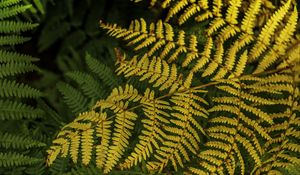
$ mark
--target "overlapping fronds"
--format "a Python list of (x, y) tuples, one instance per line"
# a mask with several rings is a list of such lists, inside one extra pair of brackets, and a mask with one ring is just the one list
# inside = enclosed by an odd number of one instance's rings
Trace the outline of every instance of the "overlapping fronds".
[[(53, 143), (57, 145), (51, 147), (49, 151), (48, 164), (50, 164), (56, 159), (57, 155), (61, 153), (63, 157), (67, 156), (70, 152), (72, 161), (77, 162), (80, 144), (83, 152), (82, 157), (82, 164), (88, 164), (91, 159), (92, 149), (96, 149), (96, 153), (98, 158), (97, 165), (100, 166), (104, 166), (104, 171), (109, 172), (116, 164), (124, 152), (124, 148), (129, 144), (128, 140), (131, 135), (130, 132), (133, 128), (137, 116), (134, 112), (128, 111), (128, 102), (129, 101), (135, 102), (141, 99), (141, 97), (133, 87), (127, 84), (124, 89), (121, 87), (114, 89), (107, 99), (98, 101), (91, 112), (82, 113), (74, 122), (69, 124), (64, 127), (65, 129), (60, 133), (58, 138)], [(115, 115), (116, 128), (114, 128), (114, 133), (111, 139), (110, 132), (109, 127), (112, 121), (108, 120), (105, 113), (94, 112), (99, 109), (100, 111), (111, 110)], [(94, 134), (101, 139), (99, 146), (94, 144)], [(69, 129), (75, 129), (76, 132), (70, 132)], [(72, 145), (69, 152), (69, 146), (65, 146), (63, 145)], [(109, 147), (108, 145), (111, 141), (113, 141)], [(80, 129), (80, 133), (76, 131), (76, 130)], [(80, 141), (84, 139), (84, 143)], [(124, 102), (125, 99), (127, 102)]]
[[(38, 25), (30, 22), (23, 22), (22, 19), (17, 17), (31, 7), (30, 3), (27, 5), (23, 5), (21, 0), (2, 0), (0, 3), (0, 119), (2, 124), (1, 128), (8, 123), (14, 120), (22, 120), (22, 119), (30, 121), (31, 119), (42, 118), (44, 114), (42, 110), (23, 103), (25, 99), (35, 99), (41, 97), (42, 93), (38, 90), (18, 81), (18, 77), (22, 74), (38, 70), (37, 66), (31, 63), (39, 59), (27, 55), (18, 53), (14, 51), (14, 46), (28, 41), (30, 37), (22, 36), (22, 32), (26, 32), (35, 28)], [(12, 168), (14, 172), (17, 166), (28, 166), (35, 165), (42, 162), (43, 160), (39, 158), (30, 156), (31, 149), (38, 149), (46, 145), (28, 136), (13, 133), (9, 133), (4, 129), (0, 134), (0, 165), (1, 171), (9, 172)]]
[(93, 58), (90, 54), (86, 54), (85, 59), (87, 65), (90, 70), (94, 73), (107, 85), (113, 88), (119, 85), (117, 78), (110, 68), (105, 65), (99, 61), (95, 58)]
[(146, 80), (150, 83), (154, 83), (152, 87), (159, 87), (160, 92), (161, 91), (166, 89), (170, 89), (170, 92), (173, 92), (181, 86), (183, 85), (182, 75), (178, 74), (177, 68), (175, 64), (169, 65), (166, 61), (159, 58), (154, 57), (150, 60), (149, 58), (145, 56), (145, 57), (138, 61), (136, 57), (133, 58), (129, 61), (125, 60), (125, 56), (122, 60), (120, 58), (118, 62), (119, 66), (116, 71), (119, 74), (123, 73), (125, 77), (136, 76), (140, 76), (140, 81), (142, 81)]
[(87, 110), (87, 108), (86, 108), (88, 103), (87, 99), (82, 93), (82, 92), (77, 89), (66, 83), (61, 82), (57, 84), (57, 88), (63, 96), (65, 102), (75, 115), (79, 113)]
[[(299, 92), (299, 40), (296, 29), (298, 18), (297, 8), (291, 0), (282, 1), (275, 7), (270, 1), (256, 0), (247, 2), (239, 0), (215, 1), (166, 0), (162, 1), (152, 0), (151, 5), (159, 4), (164, 8), (168, 8), (167, 20), (177, 15), (180, 24), (195, 15), (199, 15), (194, 19), (201, 21), (211, 18), (204, 34), (205, 42), (196, 34), (175, 29), (174, 25), (160, 21), (148, 25), (144, 19), (132, 21), (128, 29), (120, 27), (115, 24), (107, 24), (100, 21), (100, 27), (113, 37), (125, 40), (135, 53), (129, 57), (116, 48), (117, 74), (129, 79), (137, 79), (148, 86), (144, 88), (127, 84), (113, 89), (108, 97), (98, 101), (90, 111), (79, 115), (73, 122), (65, 126), (59, 134), (49, 151), (48, 162), (49, 166), (59, 155), (65, 158), (69, 155), (76, 164), (79, 155), (83, 156), (80, 161), (85, 165), (90, 164), (94, 156), (97, 166), (105, 173), (109, 173), (116, 169), (131, 169), (140, 165), (151, 173), (164, 172), (171, 173), (181, 171), (191, 174), (259, 174), (280, 172), (292, 164), (299, 164)], [(89, 64), (95, 73), (102, 75), (96, 67), (97, 63), (89, 57)], [(258, 19), (265, 8), (272, 9), (262, 21)], [(82, 82), (84, 75), (68, 74), (74, 81), (80, 77)], [(91, 79), (85, 76), (86, 80)]]
[[(259, 26), (263, 23), (269, 18), (271, 13), (276, 9), (274, 2), (267, 0), (246, 1), (234, 0), (215, 0), (211, 1), (203, 0), (183, 0), (179, 1), (173, 0), (151, 0), (149, 4), (150, 7), (159, 6), (167, 11), (167, 15), (164, 21), (169, 21), (172, 17), (177, 17), (178, 24), (184, 24), (187, 20), (192, 19), (197, 22), (202, 22), (211, 19), (217, 18), (223, 16), (222, 9), (225, 8), (230, 8), (230, 12), (226, 14), (226, 18), (230, 20), (237, 16), (237, 12), (240, 11), (245, 12), (246, 10), (245, 6), (251, 6), (252, 10), (247, 12), (247, 14), (249, 21), (244, 23), (249, 27), (252, 25)], [(258, 9), (261, 16), (259, 19), (254, 21), (252, 17), (258, 12)], [(143, 0), (131, 0), (135, 2), (139, 2)], [(295, 5), (296, 1), (292, 0)]]
[[(273, 86), (277, 86), (277, 83), (271, 84), (264, 83), (264, 79), (257, 77), (249, 80), (247, 77), (241, 80), (225, 80), (221, 82), (215, 87), (226, 93), (223, 96), (214, 98), (215, 105), (209, 110), (217, 116), (209, 120), (210, 126), (206, 131), (211, 140), (206, 143), (207, 150), (201, 151), (198, 156), (200, 160), (199, 164), (201, 168), (190, 168), (191, 171), (197, 174), (201, 174), (201, 172), (207, 172), (221, 174), (227, 172), (227, 174), (232, 174), (238, 170), (239, 170), (239, 174), (245, 174), (245, 170), (248, 166), (245, 165), (246, 160), (243, 160), (244, 157), (251, 157), (255, 165), (261, 166), (262, 162), (261, 158), (263, 153), (262, 144), (262, 140), (273, 140), (265, 128), (265, 125), (270, 125), (274, 123), (273, 119), (268, 113), (263, 110), (265, 106), (275, 105), (273, 99), (259, 97), (259, 93), (262, 91), (267, 92)], [(285, 86), (278, 89), (274, 90), (273, 94), (277, 91), (284, 91)], [(240, 162), (238, 167), (235, 162)], [(255, 103), (255, 106), (249, 105), (250, 104)], [(248, 84), (250, 80), (252, 84)], [(249, 154), (247, 156), (243, 154)]]
[(289, 95), (286, 95), (284, 105), (279, 112), (272, 113), (271, 116), (274, 122), (274, 125), (267, 127), (266, 130), (268, 134), (273, 136), (273, 139), (266, 142), (263, 148), (265, 150), (264, 155), (266, 155), (265, 159), (260, 166), (258, 166), (253, 170), (254, 174), (261, 174), (266, 172), (277, 171), (281, 169), (286, 169), (290, 166), (299, 164), (300, 160), (298, 156), (300, 152), (299, 139), (300, 141), (299, 128), (300, 124), (299, 115), (300, 110), (299, 105), (299, 88), (294, 82), (294, 75), (287, 74), (280, 77), (273, 77), (278, 79), (277, 81), (285, 82), (289, 84), (289, 88), (281, 89)]
[(176, 93), (172, 96), (170, 100), (172, 103), (172, 110), (171, 114), (170, 125), (163, 127), (167, 132), (165, 140), (160, 148), (156, 150), (153, 156), (156, 158), (156, 161), (150, 161), (147, 165), (148, 169), (153, 171), (158, 170), (161, 172), (165, 166), (167, 166), (170, 161), (175, 171), (178, 171), (178, 165), (182, 168), (184, 167), (184, 162), (189, 162), (192, 156), (198, 152), (200, 148), (199, 143), (201, 142), (200, 135), (205, 133), (204, 129), (200, 124), (201, 118), (207, 118), (208, 112), (203, 106), (203, 102), (204, 104), (208, 103), (198, 95), (196, 95), (197, 91), (187, 91), (183, 93)]
[[(170, 24), (159, 21), (156, 24), (152, 23), (148, 26), (145, 20), (141, 18), (140, 20), (136, 20), (132, 21), (128, 29), (120, 27), (116, 25), (110, 24), (106, 24), (100, 21), (100, 27), (108, 31), (107, 33), (111, 36), (125, 40), (129, 46), (133, 46), (135, 51), (137, 52), (137, 57), (144, 57), (142, 56), (151, 57), (152, 55), (156, 55), (162, 59), (168, 58), (167, 62), (172, 62), (176, 60), (181, 56), (187, 53), (187, 57), (185, 58), (185, 62), (183, 62), (183, 66), (186, 66), (191, 60), (199, 57), (197, 45), (198, 41), (197, 37), (195, 35), (191, 35), (187, 38), (185, 32), (181, 30), (175, 33), (173, 28)], [(141, 50), (144, 49), (147, 48), (146, 53)]]

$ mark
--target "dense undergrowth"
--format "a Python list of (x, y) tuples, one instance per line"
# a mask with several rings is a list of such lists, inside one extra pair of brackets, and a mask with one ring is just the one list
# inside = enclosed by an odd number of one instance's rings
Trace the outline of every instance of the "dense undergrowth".
[(233, 0), (150, 0), (0, 0), (0, 174), (153, 174), (299, 174), (300, 104), (299, 82), (300, 68), (300, 41), (299, 2), (292, 0), (253, 0), (249, 1)]

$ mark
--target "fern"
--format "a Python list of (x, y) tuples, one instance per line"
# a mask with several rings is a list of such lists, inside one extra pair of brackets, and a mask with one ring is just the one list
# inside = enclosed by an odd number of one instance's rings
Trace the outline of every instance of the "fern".
[[(43, 159), (36, 155), (32, 157), (31, 153), (33, 149), (40, 149), (45, 146), (45, 144), (24, 133), (20, 134), (23, 131), (18, 130), (18, 134), (9, 131), (4, 127), (10, 127), (14, 120), (19, 120), (18, 122), (21, 126), (22, 120), (30, 121), (37, 118), (41, 118), (45, 114), (42, 110), (24, 103), (25, 99), (35, 99), (41, 97), (42, 93), (38, 90), (27, 85), (17, 81), (18, 77), (22, 74), (33, 71), (38, 70), (37, 66), (32, 63), (38, 59), (27, 55), (18, 53), (13, 50), (13, 46), (17, 44), (21, 44), (29, 40), (31, 38), (22, 36), (22, 32), (26, 32), (37, 27), (37, 24), (29, 22), (23, 22), (16, 17), (22, 14), (32, 6), (30, 5), (24, 5), (18, 0), (2, 0), (0, 3), (0, 53), (0, 116), (1, 123), (0, 142), (1, 153), (0, 151), (0, 163), (1, 173), (8, 173), (14, 171), (18, 167), (33, 166), (43, 161)], [(16, 125), (12, 128), (18, 128)]]
[[(69, 157), (75, 163), (86, 165), (95, 163), (104, 173), (112, 173), (116, 170), (130, 170), (143, 165), (149, 173), (174, 172), (182, 172), (186, 174), (254, 174), (280, 173), (293, 164), (299, 164), (299, 72), (299, 40), (296, 29), (298, 18), (297, 8), (291, 0), (281, 1), (280, 6), (267, 11), (269, 16), (261, 20), (257, 18), (266, 8), (272, 9), (274, 5), (270, 2), (257, 0), (246, 2), (235, 0), (209, 2), (204, 0), (195, 1), (181, 0), (183, 1), (167, 0), (161, 1), (151, 0), (150, 6), (158, 4), (163, 8), (167, 8), (166, 22), (178, 15), (179, 26), (194, 15), (197, 22), (207, 21), (208, 25), (204, 34), (205, 42), (200, 41), (200, 37), (193, 33), (175, 29), (175, 25), (165, 22), (160, 19), (156, 22), (147, 23), (145, 19), (133, 20), (128, 28), (100, 21), (100, 27), (113, 37), (124, 40), (133, 52), (128, 54), (123, 54), (120, 49), (115, 49), (117, 67), (115, 72), (129, 80), (135, 78), (147, 85), (145, 89), (128, 83), (114, 88), (106, 98), (99, 100), (85, 112), (81, 112), (74, 121), (64, 126), (48, 151), (47, 165), (52, 165), (58, 157)], [(88, 75), (77, 72), (66, 74), (73, 80), (81, 83), (83, 91), (93, 93), (97, 85)], [(90, 69), (106, 82), (109, 77), (100, 71), (104, 68), (87, 54), (86, 61)], [(89, 85), (85, 88), (84, 81), (94, 82)], [(74, 106), (74, 110), (83, 109), (83, 106)], [(70, 92), (77, 90), (69, 88)]]
[(26, 118), (27, 119), (32, 119), (39, 118), (43, 115), (43, 111), (39, 109), (36, 109), (32, 107), (19, 102), (6, 100), (6, 101), (1, 100), (0, 103), (0, 120), (18, 120)]
[(0, 133), (1, 137), (0, 138), (0, 144), (2, 148), (6, 148), (21, 149), (29, 149), (29, 148), (45, 146), (45, 144), (32, 139), (27, 137), (14, 135), (6, 133)]
[(98, 61), (89, 54), (86, 54), (85, 59), (87, 65), (90, 70), (94, 73), (107, 85), (111, 87), (114, 87), (118, 85), (119, 83), (116, 77), (113, 73), (110, 68), (109, 68), (105, 65)]
[(27, 156), (25, 156), (21, 154), (16, 153), (12, 153), (8, 152), (9, 153), (0, 153), (0, 167), (11, 167), (25, 165), (32, 165), (37, 163), (41, 161), (40, 159), (34, 158)]
[(65, 83), (61, 82), (57, 84), (57, 86), (58, 90), (63, 94), (65, 102), (70, 108), (74, 114), (79, 114), (77, 113), (82, 112), (88, 109), (86, 109), (87, 104), (87, 100), (85, 96), (79, 91), (73, 87)]

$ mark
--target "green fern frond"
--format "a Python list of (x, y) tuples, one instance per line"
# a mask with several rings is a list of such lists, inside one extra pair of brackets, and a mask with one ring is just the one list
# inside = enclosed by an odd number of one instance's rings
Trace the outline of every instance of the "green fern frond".
[(34, 29), (39, 24), (34, 24), (27, 22), (23, 22), (7, 21), (0, 21), (0, 33), (5, 33), (18, 32), (22, 32)]
[(100, 79), (104, 81), (106, 85), (108, 85), (112, 88), (116, 87), (119, 84), (116, 77), (113, 73), (110, 68), (103, 64), (99, 61), (91, 56), (92, 55), (86, 54), (85, 59), (86, 63), (90, 70), (96, 74)]
[(29, 86), (24, 84), (18, 83), (15, 81), (11, 81), (4, 79), (5, 80), (0, 80), (0, 97), (11, 97), (28, 98), (34, 98), (39, 97), (42, 95), (41, 92)]
[(8, 148), (19, 149), (27, 149), (37, 147), (42, 147), (46, 146), (44, 143), (37, 141), (25, 136), (20, 135), (16, 135), (7, 133), (1, 133), (0, 131), (0, 147), (8, 149)]
[(85, 95), (90, 98), (93, 98), (98, 99), (104, 96), (104, 91), (102, 87), (100, 86), (99, 82), (95, 79), (89, 74), (77, 71), (75, 72), (70, 72), (66, 73), (66, 76), (71, 79), (75, 81), (80, 87), (83, 91), (84, 95)]
[(64, 99), (65, 102), (75, 115), (79, 113), (87, 110), (87, 103), (88, 103), (87, 99), (81, 92), (70, 85), (66, 83), (61, 82), (57, 84), (57, 88), (62, 95), (63, 95)]
[(6, 7), (19, 3), (21, 0), (4, 0), (0, 2), (0, 6), (1, 8)]
[(36, 70), (38, 70), (37, 66), (34, 65), (30, 63), (22, 62), (15, 62), (17, 63), (12, 62), (8, 62), (8, 63), (0, 65), (0, 78), (7, 77), (15, 76), (16, 75), (25, 73), (30, 72)]
[(18, 53), (14, 52), (7, 51), (3, 50), (0, 50), (0, 63), (18, 62), (26, 62), (30, 63), (31, 62), (37, 61), (40, 59), (32, 57), (28, 55)]
[(0, 36), (0, 46), (7, 45), (15, 45), (23, 43), (30, 40), (30, 38), (29, 37), (25, 37), (16, 35), (9, 35), (7, 36)]
[(6, 100), (7, 101), (0, 100), (0, 120), (19, 120), (24, 118), (27, 119), (32, 119), (39, 118), (43, 115), (43, 111), (39, 109), (36, 109), (32, 107), (19, 102), (14, 101), (10, 101)]
[(3, 168), (9, 167), (13, 167), (25, 165), (32, 165), (37, 163), (41, 161), (41, 159), (31, 157), (23, 155), (18, 153), (13, 152), (1, 153), (0, 151), (0, 167), (5, 167)]
[(1, 5), (2, 7), (0, 10), (0, 20), (4, 20), (3, 19), (11, 17), (24, 12), (28, 9), (32, 7), (31, 5), (16, 5), (11, 7), (7, 7), (8, 5), (9, 4), (4, 4), (5, 2), (5, 0), (3, 4), (1, 1), (0, 7)]

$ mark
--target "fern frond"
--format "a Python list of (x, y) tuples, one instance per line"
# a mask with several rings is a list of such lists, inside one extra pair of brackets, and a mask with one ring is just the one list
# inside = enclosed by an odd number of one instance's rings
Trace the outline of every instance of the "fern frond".
[(30, 63), (22, 62), (7, 62), (9, 63), (1, 64), (0, 67), (0, 78), (13, 76), (24, 73), (29, 72), (36, 70), (38, 70), (37, 66), (34, 65)]
[(31, 157), (27, 156), (15, 152), (11, 152), (1, 153), (0, 151), (0, 167), (13, 167), (25, 165), (32, 165), (37, 163), (41, 161), (41, 159)]
[(170, 89), (170, 91), (174, 91), (183, 84), (183, 81), (179, 78), (183, 75), (178, 75), (178, 72), (175, 64), (172, 64), (170, 68), (169, 64), (165, 61), (158, 57), (159, 58), (153, 57), (150, 61), (148, 57), (144, 57), (139, 61), (138, 62), (135, 56), (134, 58), (129, 61), (123, 60), (119, 61), (119, 66), (116, 70), (118, 74), (124, 73), (125, 77), (133, 76), (141, 76), (140, 81), (146, 80), (149, 79), (148, 82), (150, 83), (154, 83), (153, 87), (160, 87), (159, 90), (161, 91), (166, 89)]
[(245, 32), (249, 34), (253, 34), (253, 30), (255, 23), (255, 18), (257, 14), (258, 14), (261, 7), (262, 1), (263, 0), (255, 0), (254, 2), (250, 4), (250, 6), (247, 10), (243, 19), (241, 29)]
[(188, 91), (184, 93), (175, 93), (171, 98), (171, 102), (175, 104), (172, 108), (177, 112), (171, 113), (172, 118), (174, 118), (169, 121), (175, 126), (167, 126), (163, 128), (172, 135), (167, 135), (166, 140), (160, 148), (154, 153), (154, 157), (158, 160), (157, 161), (149, 162), (147, 166), (152, 170), (157, 170), (161, 171), (168, 164), (169, 160), (176, 171), (178, 165), (183, 167), (183, 161), (190, 161), (189, 151), (195, 154), (199, 148), (200, 137), (198, 133), (199, 131), (205, 134), (204, 130), (200, 124), (196, 117), (200, 117), (207, 118), (208, 113), (205, 108), (201, 106), (196, 102), (207, 103), (205, 100), (198, 96), (194, 91)]
[[(58, 134), (58, 138), (53, 141), (53, 144), (48, 151), (47, 164), (49, 167), (60, 154), (63, 158), (70, 154), (72, 161), (76, 163), (78, 161), (79, 149), (82, 153), (82, 160), (81, 158), (83, 164), (88, 164), (94, 151), (91, 150), (95, 149), (94, 143), (94, 137), (92, 136), (95, 131), (94, 127), (92, 128), (91, 122), (93, 122), (93, 127), (94, 125), (98, 126), (96, 135), (100, 134), (102, 126), (108, 126), (103, 122), (106, 122), (106, 118), (105, 115), (100, 114), (93, 111), (89, 112), (81, 113), (75, 121), (63, 127), (62, 131)], [(96, 154), (99, 156), (99, 149)], [(86, 142), (81, 142), (82, 139)], [(106, 129), (108, 128), (103, 128)], [(107, 133), (102, 133), (105, 134)]]
[(169, 103), (165, 101), (161, 100), (155, 99), (154, 92), (149, 89), (148, 88), (145, 92), (144, 96), (141, 100), (141, 104), (144, 105), (142, 109), (147, 118), (142, 120), (143, 126), (145, 129), (139, 137), (140, 140), (135, 147), (134, 151), (128, 156), (120, 166), (128, 169), (135, 165), (143, 160), (147, 160), (154, 151), (153, 147), (157, 149), (159, 148), (159, 142), (163, 142), (165, 140), (166, 136), (165, 132), (161, 129), (165, 125), (169, 123), (168, 117), (170, 116), (165, 110), (169, 109), (170, 111)]
[(11, 7), (7, 7), (6, 8), (7, 4), (1, 3), (3, 7), (4, 4), (4, 8), (1, 8), (0, 11), (0, 20), (4, 20), (3, 19), (11, 17), (24, 12), (28, 9), (32, 7), (31, 5), (16, 5)]
[(77, 71), (73, 71), (75, 72), (70, 72), (66, 73), (66, 76), (75, 81), (80, 87), (83, 90), (84, 94), (85, 95), (90, 98), (93, 98), (98, 99), (104, 96), (104, 91), (97, 80), (96, 80), (89, 74)]
[(11, 81), (4, 79), (5, 80), (0, 80), (0, 97), (11, 97), (28, 98), (34, 98), (39, 97), (42, 95), (41, 92), (29, 86), (24, 84), (18, 83), (15, 81)]
[(32, 57), (28, 55), (18, 53), (14, 52), (7, 51), (3, 50), (0, 50), (0, 63), (18, 62), (26, 62), (30, 63), (31, 62), (37, 61), (40, 59)]
[(108, 149), (109, 151), (109, 146), (111, 135), (111, 127), (112, 121), (109, 121), (107, 118), (106, 113), (101, 113), (100, 116), (101, 117), (100, 120), (102, 122), (98, 122), (98, 124), (96, 128), (96, 136), (100, 138), (101, 139), (100, 144), (99, 143), (96, 147), (96, 163), (97, 167), (103, 169), (105, 165), (105, 161), (107, 157)]
[(0, 6), (1, 8), (6, 7), (19, 3), (21, 0), (4, 0), (0, 2)]
[(29, 37), (25, 37), (17, 35), (9, 35), (7, 36), (0, 36), (0, 46), (7, 45), (15, 45), (23, 43), (30, 40), (30, 38)]
[(18, 32), (22, 32), (34, 29), (39, 24), (33, 24), (28, 22), (10, 21), (0, 21), (0, 33), (5, 33)]
[(264, 26), (257, 39), (258, 42), (254, 45), (250, 52), (250, 60), (253, 61), (258, 57), (266, 50), (268, 45), (270, 45), (271, 36), (274, 35), (275, 31), (279, 24), (287, 13), (291, 3), (291, 0), (288, 0), (279, 10), (275, 12), (275, 13), (267, 22)]
[(82, 154), (82, 163), (85, 165), (89, 164), (89, 163), (91, 159), (93, 144), (94, 140), (93, 139), (94, 129), (88, 129), (84, 131), (83, 130), (81, 138), (82, 142), (82, 146), (81, 144), (82, 150), (81, 149)]
[[(288, 99), (289, 103), (285, 104), (289, 107), (284, 108), (280, 111), (272, 115), (276, 124), (271, 126), (266, 129), (268, 133), (273, 135), (273, 139), (266, 142), (264, 149), (266, 150), (265, 154), (272, 154), (272, 156), (268, 156), (266, 160), (262, 164), (261, 166), (257, 166), (253, 171), (256, 174), (273, 171), (277, 171), (279, 167), (280, 168), (286, 168), (292, 164), (299, 164), (300, 160), (296, 155), (300, 153), (300, 148), (298, 142), (300, 138), (299, 132), (299, 128), (297, 124), (299, 110), (297, 110), (299, 106), (298, 101), (299, 103), (299, 88), (293, 84), (291, 93)], [(286, 77), (287, 80), (294, 80), (293, 76)], [(281, 91), (286, 91), (285, 89)]]
[(88, 102), (87, 99), (81, 92), (70, 85), (62, 82), (61, 82), (57, 84), (57, 88), (62, 95), (63, 95), (65, 102), (75, 115), (79, 113), (87, 110), (87, 108), (86, 107)]
[(116, 77), (113, 73), (110, 68), (109, 68), (105, 65), (96, 59), (91, 56), (92, 55), (86, 54), (85, 59), (86, 63), (90, 70), (96, 74), (99, 78), (105, 82), (105, 84), (106, 84), (113, 88), (117, 86), (119, 84)]
[(191, 4), (195, 5), (195, 1), (194, 3), (189, 1), (190, 0), (183, 0), (181, 1), (177, 1), (175, 5), (171, 7), (169, 11), (168, 12), (166, 19), (166, 21), (169, 21), (170, 17), (171, 18), (185, 7), (189, 5), (189, 3), (193, 3)]
[(126, 106), (129, 104), (124, 104), (120, 103), (118, 107), (123, 109), (122, 110), (116, 114), (116, 118), (115, 120), (116, 122), (115, 127), (112, 138), (113, 142), (108, 151), (106, 160), (105, 162), (104, 173), (107, 173), (111, 171), (113, 167), (117, 164), (118, 161), (124, 153), (125, 149), (129, 144), (129, 137), (133, 134), (131, 134), (130, 130), (132, 130), (134, 125), (134, 121), (137, 119), (137, 115), (133, 112), (126, 111)]
[(237, 19), (239, 11), (239, 9), (237, 8), (241, 7), (241, 5), (242, 1), (240, 0), (230, 0), (229, 3), (229, 7), (226, 13), (226, 18), (225, 18), (228, 23), (232, 24), (236, 24), (238, 23)]
[(140, 57), (150, 57), (156, 54), (162, 59), (166, 58), (167, 55), (170, 54), (168, 62), (172, 62), (176, 60), (179, 56), (184, 54), (187, 52), (191, 52), (192, 56), (187, 58), (188, 60), (183, 64), (185, 64), (198, 57), (197, 50), (195, 43), (197, 43), (196, 36), (190, 35), (189, 39), (190, 43), (190, 48), (185, 40), (186, 36), (184, 31), (180, 30), (178, 33), (177, 41), (173, 41), (176, 39), (171, 25), (167, 23), (162, 23), (162, 21), (159, 21), (155, 24), (151, 23), (148, 28), (144, 19), (140, 19), (140, 21), (136, 20), (132, 21), (128, 29), (122, 28), (116, 25), (109, 24), (105, 24), (100, 20), (100, 27), (104, 29), (108, 30), (108, 34), (116, 38), (121, 38), (125, 40), (129, 46), (137, 45), (134, 47), (134, 51), (138, 51), (146, 47), (148, 51), (144, 54), (139, 54), (135, 56)]
[(0, 100), (0, 120), (19, 120), (24, 118), (27, 119), (33, 119), (41, 117), (43, 115), (43, 111), (39, 109), (36, 109), (32, 107), (19, 102), (6, 100)]
[(4, 148), (23, 149), (27, 149), (35, 147), (42, 147), (47, 145), (41, 142), (37, 141), (25, 136), (12, 134), (6, 133), (1, 133), (0, 131), (0, 147)]
[(269, 67), (281, 56), (285, 55), (288, 48), (288, 43), (296, 29), (297, 22), (298, 18), (298, 14), (297, 9), (295, 6), (293, 13), (290, 16), (288, 20), (287, 24), (276, 39), (275, 43), (272, 49), (265, 54), (267, 55), (262, 58), (264, 59), (262, 59), (254, 72), (255, 73), (263, 72), (264, 71)]

